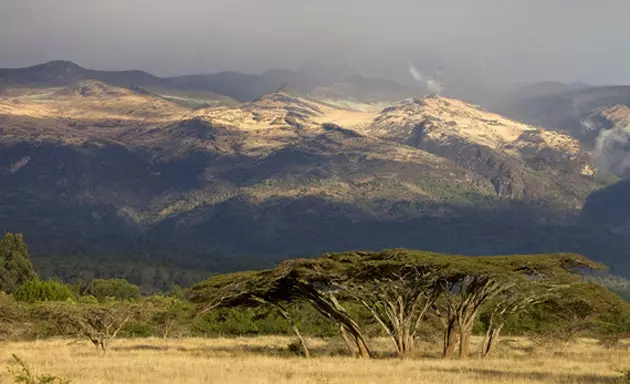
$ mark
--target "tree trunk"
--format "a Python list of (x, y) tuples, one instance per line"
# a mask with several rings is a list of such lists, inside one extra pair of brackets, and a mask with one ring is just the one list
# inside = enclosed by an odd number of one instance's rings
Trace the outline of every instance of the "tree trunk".
[(402, 338), (403, 342), (401, 346), (402, 355), (400, 356), (403, 358), (408, 357), (408, 356), (413, 350), (413, 348), (414, 340), (410, 330), (407, 325), (405, 326), (402, 331), (403, 333)]
[(354, 349), (352, 348), (352, 344), (348, 336), (346, 329), (343, 325), (340, 325), (340, 332), (341, 336), (345, 343), (348, 350), (352, 357), (356, 357), (356, 353)]
[(487, 334), (487, 338), (484, 338), (484, 342), (482, 346), (482, 358), (484, 358), (488, 356), (492, 349), (493, 344), (493, 340), (496, 334), (496, 329), (491, 329), (493, 330), (488, 330)]
[(359, 326), (347, 313), (345, 309), (337, 300), (333, 295), (330, 295), (330, 301), (332, 304), (332, 309), (336, 312), (330, 314), (351, 333), (355, 339), (356, 344), (359, 351), (359, 355), (363, 358), (370, 358), (371, 356), (367, 343), (361, 331)]
[(395, 330), (396, 334), (396, 338), (397, 350), (400, 357), (402, 358), (404, 354), (404, 343), (405, 345), (404, 337), (402, 333), (402, 328), (401, 330), (400, 328)]
[(367, 346), (367, 344), (363, 336), (360, 332), (355, 332), (351, 331), (353, 334), (355, 338), (356, 344), (361, 358), (370, 358), (371, 354)]
[(470, 345), (470, 341), (472, 334), (472, 322), (469, 324), (464, 324), (464, 326), (460, 328), (460, 335), (459, 354), (459, 358), (464, 360), (468, 358), (469, 349)]
[(489, 355), (493, 347), (496, 343), (499, 338), (502, 329), (505, 324), (500, 324), (498, 327), (489, 328), (486, 334), (482, 348), (482, 357), (485, 357)]
[(470, 341), (472, 336), (472, 332), (475, 318), (476, 319), (477, 311), (475, 310), (465, 312), (458, 320), (458, 325), (460, 336), (459, 354), (459, 358), (464, 360), (468, 358), (470, 346)]
[(455, 332), (455, 319), (450, 319), (445, 329), (444, 334), (443, 357), (446, 358), (451, 358), (454, 352), (455, 346), (457, 342)]
[(298, 328), (293, 320), (290, 320), (292, 330), (298, 339), (302, 348), (305, 358), (310, 358), (310, 352), (307, 345), (305, 340), (301, 334)]

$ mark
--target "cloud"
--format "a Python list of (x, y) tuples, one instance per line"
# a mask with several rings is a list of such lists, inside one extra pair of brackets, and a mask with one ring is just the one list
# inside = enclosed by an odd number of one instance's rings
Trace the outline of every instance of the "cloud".
[(424, 82), (425, 81), (424, 76), (413, 64), (409, 64), (409, 72), (415, 81), (422, 82)]
[(424, 84), (429, 92), (439, 94), (443, 92), (445, 88), (445, 84), (435, 78), (431, 76), (426, 75), (417, 69), (414, 65), (410, 63), (409, 66), (409, 72), (414, 80), (417, 82), (425, 83)]
[(609, 129), (600, 131), (595, 143), (595, 149), (593, 153), (594, 161), (601, 170), (618, 175), (624, 175), (630, 172), (630, 127), (626, 126), (619, 126)]
[[(414, 82), (405, 69), (407, 62), (413, 62), (424, 71), (433, 74), (431, 88), (440, 88), (436, 81), (448, 78), (449, 89), (468, 79), (479, 80), (482, 75), (501, 82), (553, 80), (593, 83), (630, 83), (630, 45), (626, 44), (627, 36), (627, 16), (630, 12), (630, 1), (610, 0), (604, 6), (594, 0), (554, 0), (550, 1), (514, 0), (394, 0), (387, 2), (372, 0), (322, 0), (302, 2), (287, 0), (0, 0), (0, 68), (35, 65), (50, 60), (70, 60), (87, 67), (98, 69), (142, 69), (158, 75), (174, 75), (232, 70), (257, 73), (272, 68), (296, 68), (303, 63), (330, 54), (342, 54), (355, 62), (371, 74), (402, 82)], [(437, 76), (431, 60), (448, 69), (448, 77)], [(490, 67), (485, 61), (491, 58)]]

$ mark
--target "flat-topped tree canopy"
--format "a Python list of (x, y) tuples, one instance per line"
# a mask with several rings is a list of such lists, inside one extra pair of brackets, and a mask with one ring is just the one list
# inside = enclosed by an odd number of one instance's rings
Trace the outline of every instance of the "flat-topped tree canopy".
[[(192, 288), (189, 292), (191, 300), (201, 305), (200, 315), (216, 307), (243, 305), (265, 302), (274, 305), (290, 321), (304, 348), (305, 356), (309, 355), (303, 339), (282, 303), (299, 300), (310, 302), (318, 312), (338, 324), (343, 338), (350, 349), (349, 333), (355, 341), (357, 349), (362, 357), (371, 357), (371, 353), (358, 321), (343, 307), (342, 300), (355, 300), (368, 308), (394, 341), (401, 356), (411, 349), (416, 329), (424, 314), (440, 296), (444, 296), (446, 327), (444, 356), (449, 357), (454, 349), (454, 333), (456, 324), (460, 335), (460, 358), (466, 358), (473, 323), (481, 306), (498, 295), (517, 290), (522, 293), (527, 292), (526, 299), (541, 297), (543, 292), (578, 281), (580, 270), (603, 267), (580, 255), (568, 253), (480, 257), (470, 257), (401, 249), (376, 252), (362, 251), (325, 254), (316, 258), (287, 260), (270, 270), (243, 272), (214, 276)], [(388, 326), (385, 317), (396, 320)]]
[(188, 292), (189, 298), (194, 302), (205, 305), (206, 310), (219, 306), (229, 306), (256, 303), (261, 299), (274, 302), (294, 300), (300, 297), (299, 285), (312, 284), (318, 286), (329, 286), (332, 282), (346, 279), (348, 275), (346, 270), (349, 265), (324, 257), (309, 259), (293, 259), (284, 261), (272, 269), (257, 271), (247, 271), (224, 274), (213, 276), (191, 288)]
[(513, 278), (519, 276), (529, 279), (533, 278), (560, 281), (566, 281), (575, 280), (584, 270), (601, 269), (605, 268), (602, 264), (596, 263), (581, 255), (572, 253), (562, 253), (527, 255), (483, 256), (467, 256), (443, 254), (434, 252), (400, 249), (394, 249), (377, 252), (367, 251), (346, 252), (326, 254), (320, 258), (334, 260), (345, 272), (347, 278), (360, 279), (370, 279), (385, 276), (391, 273), (396, 273), (405, 268), (412, 268), (422, 271), (431, 271), (443, 278), (462, 278), (466, 276), (484, 276), (496, 278), (507, 277)]
[(515, 282), (522, 281), (543, 280), (556, 283), (565, 283), (576, 281), (583, 270), (594, 269), (604, 269), (603, 265), (594, 262), (581, 255), (572, 253), (560, 253), (533, 255), (479, 256), (475, 257), (443, 254), (432, 252), (402, 249), (380, 251), (360, 251), (337, 253), (328, 253), (316, 258), (287, 260), (270, 270), (238, 272), (214, 276), (190, 289), (189, 296), (195, 302), (214, 306), (246, 304), (256, 298), (260, 298), (271, 301), (290, 301), (300, 298), (302, 294), (300, 289), (307, 285), (319, 290), (331, 290), (341, 283), (352, 281), (358, 282), (399, 276), (401, 272), (412, 269), (422, 272), (432, 272), (437, 278), (449, 281), (459, 281), (468, 277), (478, 277)]

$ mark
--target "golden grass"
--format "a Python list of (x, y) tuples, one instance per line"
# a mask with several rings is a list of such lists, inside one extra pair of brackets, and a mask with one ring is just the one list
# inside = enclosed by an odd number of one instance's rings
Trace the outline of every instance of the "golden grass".
[[(604, 349), (594, 341), (582, 340), (567, 346), (544, 348), (523, 340), (509, 340), (500, 345), (494, 357), (483, 360), (476, 356), (467, 361), (437, 359), (438, 346), (421, 346), (418, 356), (412, 359), (402, 360), (386, 357), (389, 346), (384, 339), (371, 342), (382, 358), (371, 360), (363, 360), (342, 356), (343, 346), (336, 340), (309, 339), (315, 357), (309, 360), (292, 356), (287, 351), (287, 345), (293, 339), (285, 337), (260, 337), (261, 338), (167, 340), (149, 339), (117, 340), (106, 356), (98, 356), (90, 343), (60, 340), (5, 343), (0, 348), (0, 363), (6, 366), (11, 360), (11, 353), (17, 354), (31, 365), (35, 371), (70, 378), (74, 384), (91, 383), (97, 384), (124, 383), (243, 383), (277, 384), (290, 383), (391, 383), (580, 383), (597, 384), (621, 382), (619, 371), (630, 366), (630, 355), (626, 349)], [(0, 368), (0, 383), (12, 383), (6, 370)]]

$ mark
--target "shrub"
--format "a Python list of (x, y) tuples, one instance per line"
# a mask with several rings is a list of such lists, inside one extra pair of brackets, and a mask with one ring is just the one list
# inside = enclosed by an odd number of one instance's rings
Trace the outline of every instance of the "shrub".
[(140, 292), (139, 287), (123, 279), (95, 279), (90, 284), (88, 288), (88, 294), (93, 295), (97, 300), (102, 302), (108, 298), (113, 298), (119, 300), (138, 300), (140, 297)]
[(260, 331), (254, 319), (255, 314), (253, 308), (247, 308), (238, 307), (234, 308), (221, 308), (211, 312), (201, 318), (194, 326), (204, 335), (239, 335), (237, 336), (260, 334)]
[(74, 299), (74, 294), (72, 290), (69, 286), (59, 282), (53, 281), (41, 281), (37, 278), (34, 279), (19, 286), (12, 294), (15, 300), (30, 303), (49, 301), (64, 301), (70, 299)]
[(288, 352), (292, 355), (299, 356), (303, 356), (304, 354), (302, 347), (299, 342), (292, 342), (287, 345), (287, 348)]
[(129, 337), (150, 337), (155, 335), (156, 333), (153, 325), (149, 323), (145, 322), (134, 322), (126, 325), (122, 330), (121, 335)]

